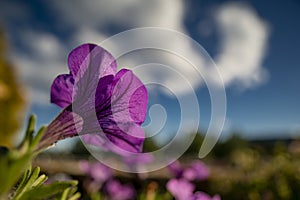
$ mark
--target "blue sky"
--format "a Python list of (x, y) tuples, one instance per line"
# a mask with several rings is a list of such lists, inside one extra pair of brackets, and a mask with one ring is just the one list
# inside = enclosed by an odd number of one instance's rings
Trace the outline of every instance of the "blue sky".
[[(0, 2), (0, 19), (10, 43), (11, 47), (11, 58), (15, 62), (23, 82), (27, 84), (28, 98), (31, 103), (27, 113), (36, 113), (40, 124), (46, 124), (60, 111), (57, 107), (49, 104), (49, 89), (52, 81), (58, 73), (67, 72), (66, 55), (75, 47), (84, 42), (99, 41), (127, 29), (146, 26), (156, 26), (174, 29), (187, 34), (202, 45), (220, 68), (225, 82), (227, 99), (227, 114), (224, 135), (232, 131), (237, 131), (249, 138), (265, 137), (289, 137), (300, 132), (300, 67), (300, 22), (300, 4), (297, 0), (275, 1), (203, 1), (193, 0), (139, 1), (133, 0), (126, 3), (117, 0), (111, 1), (76, 1), (71, 4), (67, 1), (58, 0), (43, 2), (35, 0), (24, 2), (20, 0)], [(159, 98), (150, 103), (160, 103), (165, 106), (167, 112), (173, 112), (168, 117), (165, 129), (169, 133), (176, 129), (179, 115), (177, 101), (159, 92)], [(200, 102), (201, 118), (200, 127), (205, 129), (210, 119), (210, 101), (208, 91), (204, 85), (196, 90)], [(192, 51), (188, 46), (184, 46), (188, 52)], [(237, 57), (244, 57), (240, 61)], [(236, 50), (237, 56), (233, 54)]]

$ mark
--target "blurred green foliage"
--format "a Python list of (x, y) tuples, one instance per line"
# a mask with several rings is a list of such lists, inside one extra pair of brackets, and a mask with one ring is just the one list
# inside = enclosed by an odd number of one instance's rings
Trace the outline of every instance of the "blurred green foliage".
[(23, 122), (23, 118), (25, 101), (23, 88), (21, 87), (18, 79), (16, 75), (15, 70), (11, 63), (8, 60), (7, 55), (7, 44), (4, 37), (2, 30), (0, 28), (0, 139), (0, 146), (5, 146), (10, 147), (13, 145), (13, 141), (16, 131), (19, 129)]
[[(230, 138), (224, 141), (219, 141), (208, 156), (202, 161), (210, 167), (211, 174), (208, 180), (195, 183), (198, 190), (206, 192), (209, 194), (220, 194), (223, 200), (292, 200), (300, 199), (300, 140), (268, 140), (248, 141), (240, 137), (236, 133)], [(172, 199), (166, 190), (165, 186), (170, 177), (166, 173), (165, 169), (145, 179), (138, 179), (137, 176), (129, 176), (119, 173), (121, 180), (133, 184), (140, 194), (146, 195), (150, 192), (146, 189), (149, 184), (154, 182), (158, 186), (155, 190), (156, 199)], [(180, 159), (182, 163), (189, 163), (194, 159), (198, 159), (198, 152), (203, 140), (203, 134), (199, 133), (196, 136), (192, 144)], [(159, 148), (155, 141), (148, 137), (144, 146), (144, 151), (150, 152)], [(73, 153), (79, 154), (84, 152), (87, 157), (89, 154), (79, 141), (74, 147)], [(142, 196), (141, 199), (146, 199)]]
[(217, 145), (207, 162), (211, 168), (212, 174), (208, 182), (208, 191), (211, 193), (219, 193), (222, 197), (222, 199), (239, 200), (264, 200), (283, 199), (285, 200), (300, 199), (300, 142), (296, 140), (290, 141), (259, 141), (251, 142), (243, 140), (235, 135), (227, 141)]

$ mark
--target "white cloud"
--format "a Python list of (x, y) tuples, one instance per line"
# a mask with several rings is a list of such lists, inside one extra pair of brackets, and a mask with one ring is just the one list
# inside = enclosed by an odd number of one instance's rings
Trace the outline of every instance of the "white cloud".
[(62, 44), (60, 40), (54, 35), (50, 33), (42, 32), (25, 31), (24, 33), (23, 31), (24, 41), (25, 45), (29, 48), (31, 53), (37, 58), (44, 61), (54, 61), (58, 59), (60, 60), (65, 57), (64, 56), (66, 49)]
[[(106, 27), (111, 24), (127, 29), (146, 26), (161, 27), (176, 30), (180, 32), (185, 33), (183, 22), (184, 12), (185, 9), (182, 0), (169, 0), (139, 1), (133, 0), (125, 3), (119, 0), (114, 0), (110, 1), (90, 1), (87, 3), (81, 1), (77, 4), (62, 6), (66, 3), (64, 0), (62, 5), (60, 1), (55, 1), (53, 9), (60, 11), (60, 16), (64, 16), (65, 21), (76, 30), (73, 43), (78, 41), (87, 42), (94, 42), (99, 44), (105, 38), (110, 37), (96, 30)], [(162, 53), (161, 55), (155, 55), (155, 59), (162, 63), (173, 67), (177, 72), (169, 73), (163, 69), (155, 67), (155, 71), (151, 70), (140, 71), (139, 75), (143, 80), (147, 78), (164, 85), (175, 92), (180, 94), (186, 92), (188, 85), (184, 79), (180, 79), (179, 75), (187, 78), (190, 83), (194, 87), (202, 83), (202, 79), (191, 65), (182, 59), (171, 54)], [(155, 42), (170, 49), (179, 49), (200, 62), (201, 56), (197, 54), (190, 44), (181, 40), (177, 40), (176, 36), (171, 36), (167, 38), (163, 37), (157, 37)], [(120, 41), (116, 44), (109, 44), (115, 48), (122, 46), (129, 46), (141, 40), (146, 40), (149, 35), (140, 35), (131, 39)], [(135, 66), (139, 64), (144, 64), (145, 58), (137, 57), (126, 59), (121, 59), (117, 62), (122, 66)], [(77, 15), (77, 10), (82, 12), (87, 11), (85, 16)], [(178, 80), (183, 83), (178, 84)]]
[(94, 43), (98, 44), (104, 40), (107, 39), (108, 36), (105, 35), (91, 28), (81, 28), (83, 29), (79, 29), (73, 36), (72, 40), (77, 42), (81, 44), (84, 43)]
[(76, 28), (79, 27), (87, 27), (102, 28), (106, 25), (113, 24), (127, 28), (130, 28), (144, 26), (157, 26), (169, 28), (181, 28), (182, 24), (182, 20), (184, 13), (183, 2), (180, 0), (154, 0), (150, 1), (144, 0), (129, 0), (125, 1), (121, 0), (112, 0), (108, 1), (90, 0), (89, 1), (75, 0), (70, 5), (70, 2), (65, 0), (55, 0), (48, 4), (58, 14), (59, 19), (71, 26)]
[(59, 74), (63, 72), (67, 73), (66, 63), (64, 62), (66, 49), (65, 48), (58, 39), (58, 38), (53, 35), (49, 33), (41, 32), (27, 31), (23, 31), (23, 41), (22, 41), (25, 51), (15, 50), (12, 55), (12, 59), (17, 69), (21, 75), (23, 80), (29, 87), (29, 98), (30, 102), (35, 103), (46, 105), (49, 104), (50, 95), (49, 93), (51, 84), (55, 77)]
[(67, 71), (64, 62), (58, 62), (54, 61), (50, 63), (51, 62), (40, 61), (36, 60), (32, 60), (32, 57), (28, 57), (24, 55), (20, 55), (16, 54), (14, 57), (15, 66), (18, 66), (17, 70), (18, 70), (23, 82), (29, 87), (29, 102), (34, 103), (45, 105), (49, 105), (50, 99), (50, 92), (49, 94), (51, 84), (54, 79), (58, 74), (63, 73), (63, 71)]
[(266, 48), (269, 32), (267, 25), (255, 12), (252, 8), (245, 4), (239, 3), (228, 3), (218, 7), (216, 14), (216, 19), (217, 25), (220, 31), (221, 41), (220, 54), (216, 56), (215, 61), (221, 72), (221, 74), (226, 86), (234, 82), (241, 84), (245, 87), (250, 87), (265, 81), (267, 75), (265, 69), (261, 66), (266, 52)]
[[(238, 3), (225, 3), (217, 8), (215, 17), (217, 28), (220, 32), (221, 41), (219, 54), (214, 58), (226, 86), (237, 82), (243, 88), (252, 87), (265, 81), (267, 76), (267, 72), (262, 66), (263, 59), (265, 54), (267, 41), (269, 33), (266, 23), (261, 19), (249, 5)], [(150, 1), (142, 1), (132, 0), (127, 2), (116, 0), (110, 1), (92, 1), (86, 2), (80, 1), (71, 5), (65, 1), (55, 1), (53, 9), (57, 9), (69, 25), (78, 30), (75, 34), (77, 40), (84, 42), (90, 41), (91, 42), (100, 43), (107, 35), (99, 32), (98, 30), (112, 24), (126, 28), (130, 28), (148, 26), (162, 27), (176, 30), (186, 34), (183, 22), (185, 8), (182, 0), (170, 0), (162, 1), (158, 0)], [(185, 77), (188, 77), (190, 83), (193, 87), (200, 86), (203, 82), (201, 78), (189, 64), (171, 55), (164, 54), (160, 57), (160, 61), (171, 66)], [(139, 75), (144, 76), (151, 77), (153, 81), (163, 83), (169, 88), (173, 89), (179, 93), (186, 91), (186, 84), (178, 84), (178, 76), (167, 72), (164, 77), (157, 76), (157, 72), (148, 71)], [(167, 46), (174, 49), (181, 49), (191, 57), (199, 62), (204, 59), (202, 55), (195, 51), (190, 43), (181, 42), (172, 37), (168, 39), (158, 38), (162, 46)], [(214, 79), (217, 75), (206, 67), (199, 65), (202, 75)], [(141, 58), (137, 57), (133, 60), (121, 60), (122, 64), (126, 66), (141, 64)], [(133, 41), (122, 41), (126, 45), (130, 45)], [(82, 11), (85, 15), (78, 15), (78, 11)], [(136, 40), (145, 39), (147, 36), (143, 38), (133, 38)], [(112, 44), (116, 47), (121, 44)]]
[[(74, 47), (83, 42), (99, 43), (109, 36), (106, 33), (98, 30), (104, 30), (111, 25), (118, 27), (123, 30), (136, 27), (151, 26), (169, 28), (187, 34), (183, 24), (185, 9), (183, 0), (155, 0), (151, 1), (145, 0), (130, 0), (126, 1), (120, 0), (103, 1), (93, 0), (86, 1), (76, 0), (72, 2), (64, 0), (53, 0), (48, 5), (57, 18), (57, 26), (63, 25), (67, 29), (72, 31), (68, 41), (60, 41), (59, 37), (52, 33), (36, 31), (24, 31), (21, 36), (27, 51), (14, 51), (13, 57), (25, 81), (30, 87), (33, 95), (31, 99), (36, 103), (48, 103), (44, 97), (48, 96), (51, 83), (57, 74), (68, 71), (66, 60), (67, 54), (70, 50), (70, 46)], [(219, 67), (222, 76), (226, 85), (234, 83), (242, 83), (243, 87), (250, 87), (261, 83), (265, 77), (265, 71), (261, 66), (264, 57), (268, 35), (268, 30), (266, 24), (248, 5), (236, 3), (225, 3), (216, 10), (216, 19), (221, 35), (220, 53), (215, 58), (216, 63)], [(161, 62), (171, 66), (183, 76), (187, 78), (193, 87), (200, 86), (203, 82), (188, 63), (170, 54), (163, 54), (158, 58)], [(158, 37), (157, 42), (172, 48), (180, 50), (199, 62), (202, 74), (213, 79), (216, 75), (201, 63), (204, 59), (193, 48), (192, 44), (180, 41), (173, 37), (166, 39)], [(155, 82), (159, 82), (180, 93), (184, 92), (188, 85), (178, 78), (177, 74), (166, 73), (162, 70), (154, 72), (145, 70), (141, 75), (150, 78)], [(125, 59), (123, 65), (127, 64), (140, 64), (141, 59), (137, 58), (135, 63)], [(125, 41), (129, 46), (131, 41)], [(119, 44), (112, 44), (117, 48)], [(146, 38), (134, 38), (138, 40)]]

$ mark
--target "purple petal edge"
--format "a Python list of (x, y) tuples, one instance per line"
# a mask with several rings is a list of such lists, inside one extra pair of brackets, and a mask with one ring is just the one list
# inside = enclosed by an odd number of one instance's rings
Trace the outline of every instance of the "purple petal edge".
[(74, 80), (72, 75), (67, 74), (64, 74), (57, 76), (53, 82), (51, 88), (51, 94), (50, 101), (55, 104), (62, 108), (64, 108), (71, 104), (72, 102), (72, 96), (74, 85)]
[[(89, 68), (94, 67), (100, 69), (98, 78), (100, 78), (107, 75), (115, 75), (117, 70), (117, 66), (115, 58), (107, 51), (103, 48), (94, 44), (91, 44), (87, 43), (89, 44), (84, 44), (79, 46), (73, 50), (72, 51), (69, 55), (68, 58), (68, 63), (70, 71), (70, 72), (73, 76), (77, 76), (79, 72), (79, 74), (83, 74)], [(96, 62), (93, 61), (95, 60)]]

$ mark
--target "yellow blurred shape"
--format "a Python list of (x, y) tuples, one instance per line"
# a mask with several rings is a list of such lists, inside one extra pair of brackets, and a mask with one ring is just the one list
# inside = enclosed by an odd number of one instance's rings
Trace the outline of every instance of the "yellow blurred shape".
[(16, 74), (14, 66), (9, 61), (7, 58), (8, 53), (7, 52), (7, 47), (6, 42), (3, 36), (1, 29), (0, 30), (0, 146), (12, 147), (14, 144), (14, 139), (16, 133), (23, 123), (24, 117), (24, 109), (25, 103), (24, 92), (21, 87)]

